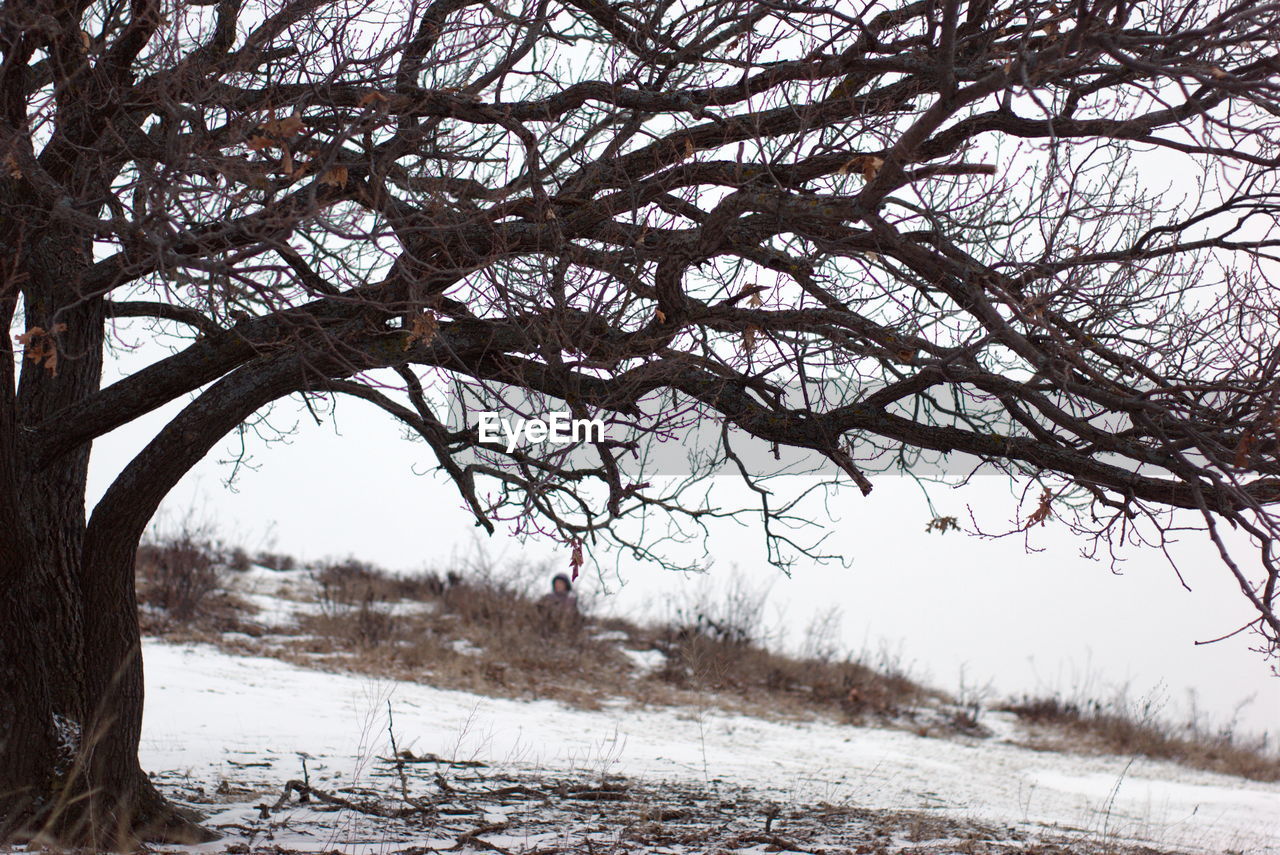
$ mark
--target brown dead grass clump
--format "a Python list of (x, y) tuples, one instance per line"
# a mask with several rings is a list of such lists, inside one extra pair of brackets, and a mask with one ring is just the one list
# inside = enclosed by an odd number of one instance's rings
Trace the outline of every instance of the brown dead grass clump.
[(298, 629), (303, 635), (292, 652), (312, 660), (321, 655), (331, 665), (403, 679), (425, 679), (438, 686), (510, 696), (555, 697), (586, 706), (597, 706), (599, 696), (619, 693), (630, 664), (615, 645), (596, 639), (598, 631), (587, 614), (544, 601), (527, 593), (550, 572), (544, 567), (526, 566), (497, 569), (479, 559), (444, 573), (432, 572), (410, 577), (396, 575), (364, 562), (349, 560), (324, 564), (314, 572), (319, 607), (317, 613), (301, 617)]
[(1021, 698), (995, 708), (1014, 713), (1021, 720), (1034, 728), (1036, 744), (1045, 748), (1142, 756), (1172, 761), (1189, 767), (1261, 781), (1280, 781), (1280, 757), (1268, 750), (1266, 737), (1240, 738), (1230, 726), (1213, 732), (1194, 721), (1179, 725), (1156, 718), (1149, 709), (1131, 707), (1122, 696), (1110, 702), (1094, 700), (1083, 702), (1069, 701), (1057, 696)]
[(723, 591), (704, 590), (677, 608), (666, 626), (659, 628), (659, 647), (667, 656), (666, 665), (655, 674), (657, 678), (682, 687), (703, 691), (730, 692), (760, 701), (765, 706), (792, 712), (832, 712), (851, 722), (909, 717), (914, 709), (927, 702), (949, 700), (944, 694), (927, 689), (911, 679), (893, 658), (884, 655), (874, 667), (844, 652), (838, 609), (818, 616), (806, 630), (803, 648), (796, 656), (778, 652), (766, 628), (764, 617), (769, 598), (768, 588), (753, 589), (734, 579)]
[(654, 676), (685, 688), (730, 692), (771, 699), (773, 704), (802, 710), (836, 712), (849, 721), (860, 722), (872, 718), (886, 719), (904, 715), (928, 700), (946, 700), (944, 694), (925, 688), (894, 667), (878, 670), (851, 658), (805, 658), (778, 653), (741, 633), (723, 634), (705, 624), (666, 628), (663, 648), (668, 657), (666, 665)]

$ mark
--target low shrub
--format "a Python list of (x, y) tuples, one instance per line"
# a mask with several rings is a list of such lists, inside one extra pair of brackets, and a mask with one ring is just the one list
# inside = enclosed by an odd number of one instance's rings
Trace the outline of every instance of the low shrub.
[(162, 609), (175, 620), (186, 621), (206, 613), (213, 595), (223, 589), (227, 557), (215, 541), (196, 530), (185, 528), (177, 533), (148, 539), (138, 547), (135, 563), (138, 597), (141, 603)]
[(1073, 750), (1098, 751), (1168, 760), (1196, 768), (1262, 781), (1280, 781), (1280, 757), (1268, 748), (1266, 737), (1249, 738), (1237, 736), (1232, 726), (1212, 730), (1193, 720), (1181, 724), (1159, 718), (1150, 703), (1131, 705), (1123, 694), (1110, 701), (1066, 699), (1058, 695), (1032, 697), (1026, 696), (998, 705), (995, 709), (1013, 713), (1022, 721), (1047, 730), (1052, 747)]

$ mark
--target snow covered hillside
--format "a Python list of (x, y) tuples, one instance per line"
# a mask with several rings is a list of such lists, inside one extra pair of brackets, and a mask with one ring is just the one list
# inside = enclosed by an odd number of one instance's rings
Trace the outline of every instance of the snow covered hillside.
[[(517, 701), (435, 689), (427, 685), (313, 671), (273, 659), (238, 656), (208, 645), (148, 641), (145, 648), (148, 691), (141, 760), (167, 792), (200, 805), (227, 838), (198, 848), (212, 852), (336, 850), (358, 852), (415, 850), (569, 851), (553, 844), (564, 829), (519, 830), (508, 810), (482, 811), (470, 832), (451, 831), (445, 806), (419, 827), (358, 821), (348, 812), (315, 802), (269, 810), (287, 780), (303, 777), (302, 763), (314, 788), (357, 795), (396, 790), (387, 717), (390, 709), (397, 749), (412, 759), (409, 787), (433, 786), (451, 794), (461, 779), (432, 775), (481, 768), (475, 780), (535, 780), (538, 775), (587, 782), (627, 780), (669, 796), (665, 817), (683, 816), (678, 805), (687, 793), (729, 793), (782, 813), (762, 821), (766, 833), (734, 837), (738, 851), (779, 851), (795, 841), (778, 835), (819, 813), (842, 807), (866, 820), (866, 811), (908, 812), (915, 818), (864, 851), (1004, 851), (998, 841), (1070, 840), (1073, 853), (1137, 842), (1164, 850), (1280, 854), (1280, 784), (1251, 782), (1142, 759), (1072, 756), (1011, 745), (1014, 720), (992, 712), (983, 721), (997, 732), (995, 738), (925, 738), (906, 731), (821, 723), (781, 723), (705, 708), (643, 708), (617, 701), (591, 712), (550, 701)], [(606, 842), (616, 851), (710, 851), (693, 846), (634, 845), (607, 821), (623, 809), (610, 803), (600, 817), (581, 821), (587, 852)], [(987, 829), (980, 845), (955, 835), (955, 821)], [(484, 763), (481, 767), (416, 762), (430, 757)], [(932, 835), (920, 831), (931, 817), (953, 824)], [(848, 851), (817, 839), (806, 851)]]

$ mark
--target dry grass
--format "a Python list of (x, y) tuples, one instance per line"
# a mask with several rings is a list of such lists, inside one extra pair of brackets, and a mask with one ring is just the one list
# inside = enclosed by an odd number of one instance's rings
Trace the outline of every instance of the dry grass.
[(805, 658), (778, 653), (739, 631), (727, 634), (707, 624), (662, 627), (662, 648), (667, 656), (666, 665), (653, 676), (686, 689), (736, 693), (776, 707), (836, 713), (848, 721), (861, 722), (871, 718), (886, 719), (906, 715), (925, 702), (947, 700), (944, 694), (922, 687), (889, 661), (878, 669), (847, 656), (842, 658)]
[[(374, 565), (351, 558), (321, 563), (312, 574), (318, 588), (321, 601), (329, 604), (352, 605), (369, 600), (385, 601), (414, 600), (424, 601), (441, 595), (447, 587), (459, 581), (457, 574), (450, 574), (443, 579), (436, 574), (408, 577), (392, 574)], [(287, 567), (274, 569), (288, 569), (294, 566), (294, 559), (271, 556)]]
[[(606, 697), (626, 697), (642, 704), (706, 704), (709, 694), (718, 706), (765, 715), (800, 716), (824, 712), (851, 722), (909, 716), (916, 706), (945, 696), (919, 686), (887, 659), (878, 669), (848, 657), (792, 657), (770, 650), (761, 632), (763, 605), (735, 591), (722, 599), (684, 604), (670, 623), (644, 626), (622, 618), (593, 618), (587, 605), (581, 613), (551, 605), (529, 594), (551, 573), (547, 567), (525, 566), (498, 568), (478, 560), (446, 573), (404, 579), (358, 562), (331, 563), (316, 571), (321, 609), (299, 621), (305, 640), (295, 653), (353, 669), (406, 679), (426, 679), (438, 686), (519, 697), (553, 697), (592, 708)], [(625, 651), (660, 651), (664, 666), (640, 675)]]
[(526, 566), (498, 570), (477, 560), (446, 572), (404, 577), (350, 560), (321, 566), (315, 573), (319, 609), (299, 618), (299, 639), (288, 652), (314, 663), (317, 658), (350, 669), (403, 679), (428, 680), (436, 686), (518, 697), (555, 697), (585, 706), (596, 706), (601, 695), (617, 694), (629, 670), (629, 661), (615, 644), (598, 638), (599, 628), (584, 614), (548, 603), (528, 593), (536, 580), (550, 575), (544, 567)]
[[(244, 564), (244, 551), (225, 550), (213, 538), (185, 535), (151, 544), (139, 554), (139, 584), (150, 607), (144, 614), (144, 630), (176, 639), (209, 641), (247, 653), (267, 653), (296, 662), (410, 680), (425, 680), (437, 686), (512, 697), (551, 697), (592, 709), (608, 698), (623, 697), (642, 704), (714, 706), (757, 714), (792, 717), (823, 713), (848, 721), (909, 716), (916, 706), (944, 696), (917, 685), (888, 658), (874, 667), (824, 647), (821, 655), (791, 656), (772, 651), (762, 632), (763, 599), (758, 593), (735, 590), (682, 604), (668, 622), (648, 626), (617, 617), (594, 617), (589, 600), (577, 611), (545, 602), (539, 594), (552, 570), (540, 565), (495, 566), (478, 557), (445, 571), (402, 577), (353, 558), (322, 563), (310, 571), (315, 605), (291, 628), (269, 632), (254, 622), (248, 606), (232, 607), (224, 586), (228, 573)], [(160, 568), (183, 567), (177, 578), (199, 583), (199, 606), (170, 609), (169, 589), (156, 583)], [(626, 651), (660, 651), (663, 667), (640, 671)], [(281, 567), (297, 566), (287, 555), (258, 555)]]
[(855, 657), (845, 651), (840, 641), (840, 616), (836, 609), (818, 616), (806, 630), (804, 643), (798, 655), (781, 653), (765, 628), (765, 613), (769, 598), (769, 588), (752, 589), (735, 580), (724, 590), (703, 589), (675, 608), (666, 624), (648, 629), (658, 637), (654, 646), (666, 653), (666, 663), (653, 677), (695, 691), (728, 693), (751, 699), (755, 704), (793, 714), (823, 712), (853, 722), (900, 719), (907, 725), (914, 711), (923, 705), (951, 700), (942, 693), (927, 688), (910, 678), (897, 659), (884, 653), (873, 664), (867, 656)]
[(1122, 695), (1109, 702), (1094, 700), (1079, 703), (1056, 696), (1025, 698), (996, 707), (1015, 714), (1032, 728), (1036, 746), (1058, 750), (1100, 752), (1168, 760), (1190, 767), (1261, 781), (1280, 781), (1280, 757), (1270, 750), (1264, 737), (1252, 739), (1238, 737), (1230, 726), (1213, 731), (1194, 721), (1178, 724), (1157, 718), (1149, 705), (1130, 705)]

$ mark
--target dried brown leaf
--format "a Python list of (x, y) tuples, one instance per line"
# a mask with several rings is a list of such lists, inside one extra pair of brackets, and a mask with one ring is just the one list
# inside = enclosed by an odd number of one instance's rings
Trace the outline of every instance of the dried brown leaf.
[(874, 180), (884, 163), (884, 160), (880, 157), (868, 155), (864, 157), (861, 166), (862, 173), (864, 178), (867, 182)]
[(581, 541), (576, 538), (571, 541), (571, 554), (570, 559), (571, 577), (575, 582), (584, 563), (584, 554)]
[(66, 323), (56, 323), (50, 332), (39, 326), (33, 326), (25, 333), (16, 335), (16, 341), (23, 346), (26, 358), (34, 363), (43, 367), (54, 377), (58, 376), (58, 354), (54, 336), (67, 330)]
[(279, 119), (274, 119), (264, 122), (260, 127), (265, 134), (276, 139), (285, 139), (295, 135), (303, 129), (304, 124), (299, 115), (295, 113)]
[(1250, 462), (1255, 448), (1258, 444), (1258, 438), (1253, 429), (1251, 428), (1243, 433), (1235, 449), (1234, 460), (1235, 465), (1240, 468), (1246, 468)]
[(318, 180), (318, 184), (341, 187), (346, 185), (348, 178), (348, 168), (345, 166), (334, 166), (323, 173)]
[(926, 526), (925, 532), (935, 532), (943, 534), (950, 530), (959, 530), (960, 528), (957, 517), (953, 516), (935, 516)]
[(403, 349), (408, 350), (416, 343), (428, 344), (433, 340), (439, 330), (439, 319), (435, 312), (428, 310), (414, 318), (411, 324), (409, 335), (406, 339)]
[(1052, 492), (1045, 488), (1041, 496), (1037, 507), (1030, 515), (1024, 528), (1029, 528), (1034, 525), (1043, 525), (1052, 515), (1051, 503), (1054, 497)]
[(837, 174), (847, 174), (854, 170), (858, 170), (868, 182), (874, 179), (885, 161), (877, 156), (861, 154), (850, 158), (837, 169)]

